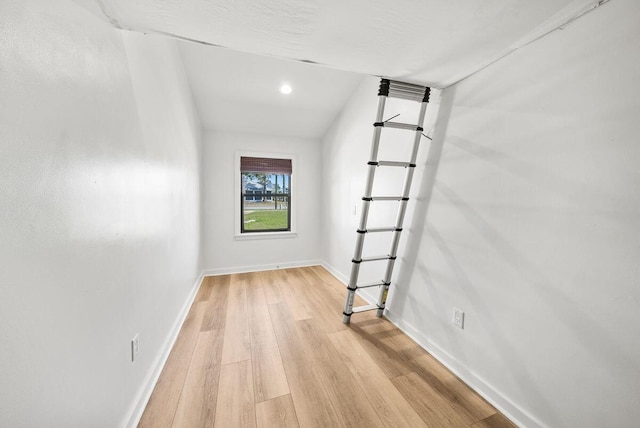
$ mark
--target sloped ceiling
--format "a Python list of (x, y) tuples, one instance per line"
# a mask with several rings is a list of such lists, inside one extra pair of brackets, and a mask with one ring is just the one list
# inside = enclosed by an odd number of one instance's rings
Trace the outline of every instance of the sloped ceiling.
[(158, 33), (259, 54), (313, 62), (348, 71), (383, 76), (440, 88), (445, 87), (561, 24), (585, 9), (598, 4), (603, 0), (355, 0), (258, 0), (248, 1), (226, 0), (96, 0), (110, 23), (119, 28), (152, 33)]
[[(351, 95), (362, 81), (363, 75), (300, 62), (236, 51), (229, 49), (181, 41), (179, 47), (201, 121), (205, 129), (302, 138), (321, 138)], [(294, 89), (290, 95), (284, 95), (279, 92), (279, 87), (287, 82)]]

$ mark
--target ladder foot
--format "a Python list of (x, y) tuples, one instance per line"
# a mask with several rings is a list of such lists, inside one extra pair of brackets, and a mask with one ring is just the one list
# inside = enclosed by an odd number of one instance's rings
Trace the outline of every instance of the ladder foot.
[(343, 323), (345, 324), (349, 324), (350, 322), (351, 315), (349, 315), (343, 314)]
[(382, 317), (383, 316), (384, 308), (378, 308), (376, 312), (376, 316), (378, 317)]

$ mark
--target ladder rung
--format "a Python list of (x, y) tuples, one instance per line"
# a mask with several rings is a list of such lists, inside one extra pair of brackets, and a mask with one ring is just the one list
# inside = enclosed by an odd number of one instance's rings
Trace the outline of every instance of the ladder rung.
[(368, 305), (356, 307), (355, 306), (352, 310), (353, 313), (366, 312), (364, 311), (377, 310), (378, 308), (378, 306), (374, 304), (372, 305)]
[(358, 289), (365, 288), (367, 288), (379, 286), (390, 285), (388, 284), (387, 284), (383, 281), (378, 281), (370, 283), (365, 283), (357, 286)]
[(394, 98), (405, 99), (407, 100), (419, 102), (424, 102), (424, 96), (417, 96), (394, 92), (390, 92), (389, 96), (387, 97)]
[(417, 125), (397, 122), (392, 122), (388, 121), (386, 122), (379, 122), (374, 124), (374, 126), (379, 126), (391, 128), (402, 129), (417, 131), (423, 131), (423, 128)]
[(425, 93), (424, 87), (423, 89), (409, 89), (400, 87), (398, 88), (391, 87), (389, 91), (389, 96), (393, 96), (395, 94), (402, 94), (410, 96), (418, 96), (422, 98), (424, 97)]
[(405, 198), (401, 196), (375, 196), (370, 198), (371, 201), (397, 201), (408, 200), (408, 198)]
[(429, 87), (403, 82), (386, 79), (381, 79), (379, 95), (383, 95), (387, 97), (398, 98), (421, 102), (427, 102), (430, 94), (430, 89)]
[(425, 86), (413, 84), (405, 82), (390, 80), (389, 85), (390, 90), (396, 89), (409, 90), (417, 92), (421, 92), (424, 94), (425, 91), (427, 87)]
[[(384, 260), (388, 260), (392, 258), (392, 257), (388, 255), (379, 255), (381, 256), (362, 257), (360, 260), (360, 262), (367, 262)], [(395, 257), (393, 258), (394, 260), (395, 258)]]
[(415, 167), (415, 164), (411, 164), (410, 162), (394, 161), (378, 161), (377, 164), (379, 166), (383, 166), (404, 167)]
[(389, 232), (392, 232), (397, 230), (396, 227), (379, 227), (375, 228), (368, 228), (363, 232), (368, 233)]

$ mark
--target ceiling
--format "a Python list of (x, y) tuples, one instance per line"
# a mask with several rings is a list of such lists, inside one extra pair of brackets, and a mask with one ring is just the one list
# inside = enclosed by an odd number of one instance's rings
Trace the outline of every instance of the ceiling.
[[(380, 0), (248, 0), (73, 0), (94, 10), (116, 28), (171, 36), (184, 41), (180, 47), (203, 123), (207, 128), (320, 138), (360, 80), (356, 73), (381, 76), (439, 88), (447, 87), (607, 1), (599, 0), (396, 0), (392, 2)], [(280, 95), (276, 90), (284, 80), (290, 80), (295, 92), (287, 97)], [(313, 66), (307, 62), (322, 64), (327, 67)]]
[[(287, 137), (321, 138), (330, 124), (339, 113), (352, 93), (362, 81), (364, 75), (336, 70), (316, 65), (235, 51), (230, 49), (209, 46), (183, 41), (178, 44), (191, 86), (195, 102), (205, 129), (254, 133)], [(284, 82), (292, 86), (292, 92), (286, 96), (279, 92), (279, 88)]]

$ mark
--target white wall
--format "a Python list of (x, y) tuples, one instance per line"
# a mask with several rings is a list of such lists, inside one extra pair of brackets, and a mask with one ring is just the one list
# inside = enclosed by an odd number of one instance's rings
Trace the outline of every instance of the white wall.
[[(204, 269), (207, 274), (214, 274), (314, 264), (318, 264), (320, 259), (320, 232), (321, 152), (320, 141), (307, 139), (279, 137), (246, 133), (214, 132), (204, 133), (203, 146), (203, 173)], [(243, 240), (236, 240), (234, 236), (234, 216), (240, 213), (235, 204), (240, 199), (235, 197), (235, 157), (237, 151), (260, 152), (270, 154), (294, 154), (297, 161), (297, 175), (292, 178), (292, 210), (296, 210), (297, 228), (295, 237)]]
[[(200, 274), (199, 128), (175, 43), (162, 39), (120, 32), (69, 1), (10, 0), (0, 6), (0, 292), (0, 403), (0, 426), (15, 427), (55, 426), (76, 427), (114, 427), (126, 424), (152, 378), (161, 355)], [(140, 358), (131, 363), (130, 338), (140, 333)]]
[[(640, 294), (638, 261), (640, 257), (640, 147), (638, 140), (640, 54), (636, 42), (640, 37), (640, 4), (631, 0), (615, 0), (443, 92), (438, 121), (426, 168), (418, 173), (414, 187), (415, 203), (410, 228), (387, 314), (470, 383), (523, 425), (558, 427), (630, 427), (640, 421)], [(355, 126), (340, 125), (326, 142), (324, 161), (327, 175), (344, 167), (343, 153), (355, 153), (353, 145), (368, 133)], [(335, 187), (327, 192), (327, 226), (342, 233), (354, 228), (345, 213), (346, 197)], [(347, 276), (353, 241), (330, 236), (322, 256), (342, 274)], [(451, 319), (454, 306), (466, 311), (465, 330), (453, 328)], [(342, 116), (358, 118), (353, 105)], [(364, 114), (370, 123), (373, 112)]]

